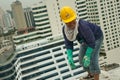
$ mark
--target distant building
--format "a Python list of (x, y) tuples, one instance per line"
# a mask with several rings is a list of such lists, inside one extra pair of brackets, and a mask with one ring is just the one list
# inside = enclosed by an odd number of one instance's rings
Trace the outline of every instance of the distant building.
[(87, 12), (88, 14), (87, 9), (86, 0), (76, 0), (75, 3), (76, 8), (76, 12), (78, 16), (78, 18), (86, 20), (88, 20), (88, 16)]
[(7, 13), (9, 13), (13, 20), (13, 14), (11, 10), (6, 10)]
[(11, 30), (13, 30), (14, 26), (14, 24), (10, 14), (9, 13), (4, 11), (0, 8), (0, 30), (4, 30), (0, 32), (0, 33), (4, 33), (5, 34), (9, 32)]
[(14, 27), (13, 19), (12, 19), (10, 14), (7, 12), (6, 11), (3, 18), (4, 18), (5, 27), (4, 31), (8, 31), (13, 29)]
[(0, 38), (3, 34), (3, 30), (0, 26)]
[(22, 5), (20, 1), (17, 0), (11, 4), (13, 16), (14, 20), (16, 24), (16, 28), (17, 30), (21, 29), (25, 29), (27, 26), (25, 19), (24, 11), (23, 10)]
[(25, 8), (24, 7), (24, 12), (26, 21), (27, 27), (35, 27), (35, 24), (33, 16), (32, 9), (29, 7)]
[(4, 10), (0, 8), (0, 30), (2, 30), (0, 33), (1, 33), (5, 32), (3, 30), (5, 26), (3, 18), (3, 15), (6, 13), (3, 11)]
[(44, 2), (45, 1), (41, 1), (41, 2), (33, 6), (32, 5), (32, 10), (35, 23), (36, 28), (39, 32), (39, 36), (40, 34), (42, 39), (43, 38), (47, 37), (52, 36), (52, 34), (50, 22), (48, 14), (47, 8)]

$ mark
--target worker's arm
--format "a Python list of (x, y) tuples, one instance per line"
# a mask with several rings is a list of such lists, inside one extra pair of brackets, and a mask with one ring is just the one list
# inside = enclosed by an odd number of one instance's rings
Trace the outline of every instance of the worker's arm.
[(69, 64), (72, 69), (76, 68), (75, 67), (75, 65), (73, 59), (73, 41), (69, 41), (66, 36), (64, 31), (64, 27), (63, 26), (62, 33), (63, 31), (64, 41), (65, 45), (67, 50), (66, 50), (68, 61)]
[(73, 54), (72, 56), (73, 52), (71, 49), (67, 49), (67, 52), (68, 62), (71, 68), (74, 69), (75, 67), (75, 65), (73, 59)]
[(84, 67), (88, 67), (90, 64), (90, 60), (93, 50), (93, 48), (89, 47), (88, 47), (87, 48), (85, 55), (83, 59), (83, 63)]
[(87, 45), (87, 49), (84, 57), (83, 60), (84, 67), (88, 67), (90, 64), (90, 60), (93, 50), (95, 47), (95, 39), (94, 34), (91, 29), (89, 24), (85, 21), (81, 21), (80, 24), (81, 25), (80, 29), (85, 40)]

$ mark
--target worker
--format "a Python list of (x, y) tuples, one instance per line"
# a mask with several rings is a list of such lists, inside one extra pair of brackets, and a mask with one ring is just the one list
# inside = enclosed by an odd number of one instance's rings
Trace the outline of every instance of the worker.
[(84, 70), (88, 72), (88, 75), (83, 78), (85, 79), (90, 78), (94, 78), (94, 80), (99, 80), (100, 69), (98, 61), (99, 58), (100, 48), (103, 41), (103, 33), (100, 27), (97, 25), (86, 20), (81, 19), (77, 19), (77, 15), (76, 12), (72, 8), (68, 6), (65, 6), (60, 9), (60, 17), (61, 19), (65, 24), (62, 29), (63, 34), (64, 38), (65, 46), (66, 46), (66, 50), (68, 61), (69, 64), (72, 69), (76, 68), (73, 58), (74, 42), (76, 39), (80, 44), (80, 49), (79, 56), (80, 64), (83, 66)]

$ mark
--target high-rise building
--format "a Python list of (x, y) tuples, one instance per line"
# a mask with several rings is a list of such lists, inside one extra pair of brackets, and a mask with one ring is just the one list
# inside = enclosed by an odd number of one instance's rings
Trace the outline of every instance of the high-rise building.
[(16, 72), (14, 64), (16, 60), (13, 58), (15, 58), (15, 54), (14, 50), (15, 50), (13, 46), (13, 42), (12, 44), (11, 40), (5, 40), (4, 37), (0, 37), (0, 80), (15, 80), (16, 74)]
[[(3, 18), (3, 15), (6, 13), (3, 11), (4, 10), (0, 8), (0, 28), (2, 31), (5, 26)], [(0, 32), (1, 33), (4, 31)]]
[(36, 28), (39, 32), (39, 36), (40, 34), (42, 39), (43, 38), (47, 37), (52, 36), (51, 25), (50, 27), (50, 22), (48, 14), (48, 11), (46, 6), (44, 2), (45, 1), (43, 1), (39, 2), (39, 3), (32, 6), (32, 10), (35, 23)]
[[(74, 51), (73, 57), (75, 62), (76, 67), (77, 68), (72, 70), (69, 65), (67, 59), (67, 57), (65, 53), (66, 50), (65, 49), (64, 40), (62, 36), (60, 34), (60, 36), (45, 38), (47, 39), (37, 40), (36, 41), (22, 44), (20, 44), (17, 46), (16, 47), (17, 54), (16, 58), (19, 59), (19, 62), (16, 67), (18, 70), (19, 74), (17, 74), (16, 79), (21, 80), (71, 80), (71, 79), (73, 80), (79, 77), (80, 76), (85, 74), (85, 72), (81, 66), (80, 67), (78, 56), (79, 50), (79, 46), (77, 42), (74, 43), (75, 46), (74, 47), (75, 50)], [(16, 36), (16, 40), (19, 41), (19, 37), (17, 38)]]
[(8, 31), (13, 29), (14, 27), (13, 19), (12, 19), (10, 14), (7, 12), (6, 11), (3, 17), (4, 18), (5, 30), (7, 30)]
[[(4, 33), (8, 33), (8, 31), (12, 30), (14, 25), (13, 22), (13, 21), (9, 13), (7, 12), (6, 12), (0, 8), (0, 29), (4, 31), (1, 31)], [(1, 32), (0, 32), (0, 33), (1, 33)]]
[(14, 20), (16, 24), (16, 28), (17, 30), (22, 29), (24, 29), (28, 26), (26, 24), (24, 12), (22, 7), (22, 3), (19, 1), (17, 0), (11, 4), (13, 15)]
[(25, 8), (24, 7), (24, 12), (26, 21), (27, 27), (35, 27), (35, 24), (33, 16), (32, 9), (29, 7)]
[[(86, 1), (87, 7), (87, 12), (89, 16), (88, 15), (88, 20), (90, 20), (90, 21), (95, 23), (101, 26), (101, 28), (104, 34), (104, 43), (102, 47), (104, 48), (104, 52), (107, 53), (108, 59), (108, 61), (112, 61), (110, 62), (114, 61), (119, 62), (119, 59), (120, 57), (115, 56), (117, 57), (115, 57), (114, 55), (118, 55), (120, 52), (119, 47), (120, 49), (120, 1), (118, 0), (101, 0), (97, 1), (93, 0), (88, 0)], [(113, 59), (113, 55), (114, 57)]]

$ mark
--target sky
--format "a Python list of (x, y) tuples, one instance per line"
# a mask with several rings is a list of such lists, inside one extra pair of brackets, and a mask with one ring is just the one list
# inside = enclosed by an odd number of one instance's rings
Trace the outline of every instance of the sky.
[[(11, 10), (11, 6), (12, 2), (15, 2), (17, 0), (0, 0), (0, 7), (4, 10)], [(28, 7), (36, 3), (40, 2), (40, 0), (19, 0), (22, 4), (23, 8)]]

